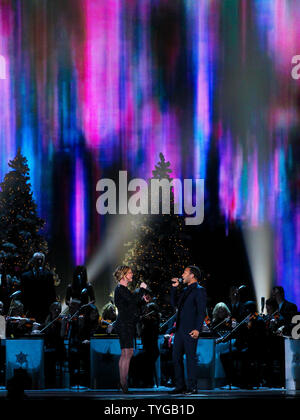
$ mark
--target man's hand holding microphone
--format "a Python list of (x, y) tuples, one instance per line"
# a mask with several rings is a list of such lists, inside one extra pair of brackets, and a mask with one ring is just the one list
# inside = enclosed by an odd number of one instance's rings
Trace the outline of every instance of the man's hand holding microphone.
[(178, 287), (179, 285), (182, 281), (182, 279), (180, 278), (173, 278), (171, 279), (172, 283), (173, 288), (174, 287)]

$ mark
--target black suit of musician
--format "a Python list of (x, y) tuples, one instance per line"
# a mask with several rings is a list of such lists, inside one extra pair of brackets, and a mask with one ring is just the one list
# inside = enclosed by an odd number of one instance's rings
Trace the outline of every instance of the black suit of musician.
[(278, 305), (278, 310), (280, 317), (279, 321), (282, 326), (281, 326), (280, 330), (285, 334), (289, 335), (291, 332), (292, 324), (292, 320), (293, 316), (297, 314), (298, 310), (296, 305), (294, 303), (290, 302), (285, 299), (285, 293), (283, 287), (279, 286), (274, 286), (272, 290), (272, 298), (275, 299)]
[(53, 274), (44, 267), (45, 256), (41, 253), (35, 253), (32, 260), (33, 266), (30, 270), (22, 274), (21, 279), (22, 301), (24, 305), (24, 310), (27, 315), (36, 319), (37, 322), (43, 323), (48, 315), (50, 306), (56, 299), (56, 295), (54, 283)]
[(206, 290), (197, 283), (201, 276), (201, 272), (198, 267), (190, 266), (184, 269), (182, 276), (183, 282), (186, 286), (179, 295), (177, 287), (179, 283), (178, 279), (172, 279), (171, 301), (172, 305), (178, 308), (176, 322), (176, 330), (173, 349), (173, 358), (175, 377), (175, 383), (176, 389), (170, 393), (181, 393), (185, 391), (184, 369), (183, 358), (184, 353), (186, 354), (188, 387), (186, 394), (197, 393), (196, 360), (197, 340), (201, 331), (206, 312)]

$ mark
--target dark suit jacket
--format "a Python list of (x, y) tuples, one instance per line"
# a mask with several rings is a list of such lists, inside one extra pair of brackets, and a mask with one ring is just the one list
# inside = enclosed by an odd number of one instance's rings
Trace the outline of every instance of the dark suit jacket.
[(173, 306), (178, 308), (176, 322), (176, 330), (180, 330), (184, 332), (189, 332), (195, 329), (201, 332), (203, 324), (204, 319), (206, 314), (206, 290), (197, 283), (192, 283), (192, 284), (184, 288), (181, 293), (178, 293), (178, 288), (172, 287), (171, 292), (171, 303)]
[(231, 312), (231, 316), (237, 320), (237, 322), (241, 322), (247, 315), (244, 304), (240, 302), (239, 301), (236, 305), (231, 305), (233, 304), (229, 303), (228, 306)]
[(53, 276), (51, 272), (45, 269), (43, 269), (35, 275), (32, 270), (29, 271), (22, 274), (21, 279), (22, 302), (24, 306), (24, 310), (29, 316), (35, 318), (39, 322), (44, 322), (49, 312), (49, 307), (56, 299), (56, 295)]
[(287, 325), (291, 323), (292, 319), (293, 316), (297, 314), (298, 310), (296, 305), (288, 301), (284, 300), (284, 301), (279, 311), (279, 312), (283, 319), (284, 323), (284, 325)]

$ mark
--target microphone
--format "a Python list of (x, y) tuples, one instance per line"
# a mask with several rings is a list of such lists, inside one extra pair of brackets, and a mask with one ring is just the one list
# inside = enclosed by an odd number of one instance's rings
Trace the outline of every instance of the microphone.
[(265, 297), (261, 297), (261, 313), (263, 313), (265, 305)]
[(19, 290), (10, 295), (10, 299), (14, 299), (21, 294), (21, 291)]
[[(176, 279), (178, 280), (179, 284), (182, 284), (183, 283), (183, 279), (181, 278)], [(176, 281), (172, 281), (173, 283)]]

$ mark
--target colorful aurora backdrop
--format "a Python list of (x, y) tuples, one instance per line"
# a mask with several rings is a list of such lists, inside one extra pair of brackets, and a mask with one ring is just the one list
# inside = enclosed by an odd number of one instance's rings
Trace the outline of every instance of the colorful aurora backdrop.
[[(8, 169), (7, 163), (19, 146), (29, 162), (31, 181), (40, 216), (47, 220), (46, 233), (52, 249), (50, 255), (63, 275), (69, 275), (76, 264), (87, 264), (107, 241), (106, 221), (96, 213), (96, 182), (103, 177), (112, 177), (120, 170), (128, 170), (131, 177), (149, 177), (161, 151), (171, 163), (174, 177), (189, 178), (205, 178), (205, 220), (213, 225), (218, 220), (229, 234), (232, 225), (238, 226), (243, 233), (252, 274), (258, 281), (282, 284), (286, 290), (287, 297), (300, 305), (299, 269), (300, 241), (299, 151), (300, 133), (300, 82), (291, 77), (292, 57), (300, 53), (300, 0), (0, 0), (0, 54), (5, 60), (5, 79), (0, 79), (0, 177), (1, 181)], [(270, 280), (258, 280), (266, 275)]]

